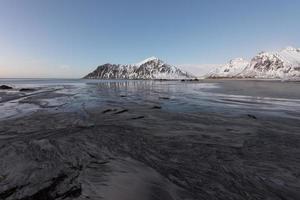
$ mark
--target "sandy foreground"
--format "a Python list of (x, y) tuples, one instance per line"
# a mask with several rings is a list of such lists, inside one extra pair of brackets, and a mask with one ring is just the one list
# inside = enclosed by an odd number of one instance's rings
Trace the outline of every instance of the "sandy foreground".
[(35, 82), (25, 85), (35, 90), (21, 92), (17, 89), (24, 87), (24, 83), (13, 83), (15, 89), (9, 91), (0, 90), (0, 199), (19, 200), (42, 199), (48, 200), (57, 199), (120, 199), (124, 200), (219, 199), (300, 199), (300, 83), (248, 81), (210, 80), (192, 83), (149, 81), (115, 81), (99, 82), (95, 81), (63, 83), (39, 84)]

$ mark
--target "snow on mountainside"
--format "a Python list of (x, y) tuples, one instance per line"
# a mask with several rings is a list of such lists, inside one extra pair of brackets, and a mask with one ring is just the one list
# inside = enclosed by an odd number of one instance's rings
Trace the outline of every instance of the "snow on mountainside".
[(289, 47), (277, 52), (262, 52), (253, 58), (248, 66), (244, 69), (240, 75), (241, 77), (260, 78), (276, 78), (287, 79), (300, 78), (300, 49)]
[(230, 62), (226, 64), (217, 68), (208, 74), (209, 77), (212, 78), (228, 78), (235, 77), (241, 73), (249, 63), (249, 62), (245, 60), (242, 58), (238, 58), (228, 61)]
[(154, 57), (151, 57), (139, 63), (130, 65), (110, 64), (106, 64), (99, 66), (96, 70), (84, 77), (88, 79), (181, 79), (194, 78), (194, 76), (188, 73), (183, 71), (176, 67), (165, 63), (159, 59)]
[(208, 78), (269, 78), (292, 79), (300, 79), (300, 49), (298, 48), (288, 47), (277, 52), (262, 52), (257, 55), (251, 59), (250, 63), (246, 64), (248, 62), (242, 60), (238, 61), (238, 60), (231, 63), (225, 65), (219, 68), (207, 75)]

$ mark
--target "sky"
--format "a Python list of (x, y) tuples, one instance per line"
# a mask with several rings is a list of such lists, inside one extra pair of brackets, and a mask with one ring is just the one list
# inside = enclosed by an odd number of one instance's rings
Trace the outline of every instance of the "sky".
[(0, 0), (0, 78), (80, 78), (93, 70), (99, 65), (106, 63), (118, 63), (125, 64), (136, 63), (148, 57), (155, 56), (170, 64), (181, 66), (186, 70), (200, 74), (205, 72), (220, 64), (225, 63), (232, 58), (241, 57), (249, 59), (260, 51), (278, 50), (287, 46), (300, 47), (300, 0), (294, 0), (137, 0)]

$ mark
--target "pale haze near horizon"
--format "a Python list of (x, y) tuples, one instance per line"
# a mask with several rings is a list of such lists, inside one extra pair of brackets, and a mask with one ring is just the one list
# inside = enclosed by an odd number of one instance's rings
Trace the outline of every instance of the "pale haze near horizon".
[(291, 0), (285, 1), (258, 0), (248, 1), (228, 0), (198, 1), (194, 0), (188, 1), (173, 0), (159, 1), (133, 0), (125, 1), (96, 1), (46, 0), (42, 1), (34, 0), (0, 0), (0, 78), (80, 78), (93, 70), (99, 65), (106, 63), (127, 64), (136, 63), (148, 57), (154, 56), (197, 75), (203, 74), (235, 57), (242, 57), (249, 59), (257, 53), (263, 50), (268, 51), (278, 50), (287, 46), (300, 47), (300, 39), (299, 12), (300, 2)]

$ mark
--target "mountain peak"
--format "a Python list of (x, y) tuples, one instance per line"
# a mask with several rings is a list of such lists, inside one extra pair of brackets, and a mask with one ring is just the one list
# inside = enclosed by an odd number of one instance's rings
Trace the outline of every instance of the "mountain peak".
[(294, 47), (290, 46), (285, 47), (287, 48), (282, 49), (282, 51), (298, 51), (298, 49)]
[(152, 56), (153, 57), (150, 57), (136, 64), (137, 65), (139, 66), (149, 62), (152, 61), (159, 61), (161, 60), (156, 57)]

